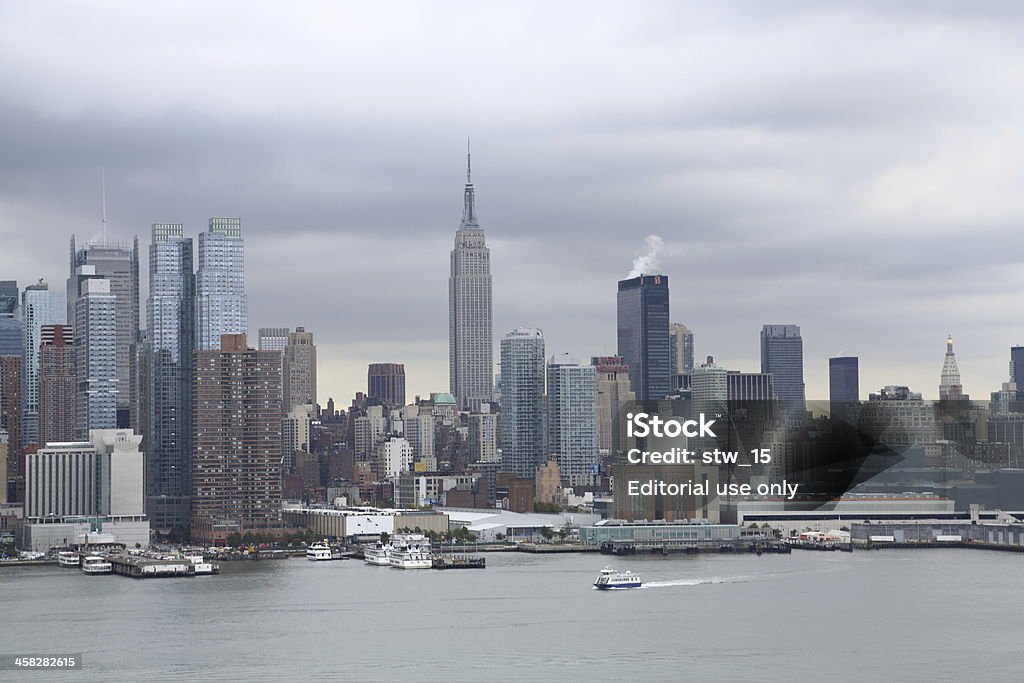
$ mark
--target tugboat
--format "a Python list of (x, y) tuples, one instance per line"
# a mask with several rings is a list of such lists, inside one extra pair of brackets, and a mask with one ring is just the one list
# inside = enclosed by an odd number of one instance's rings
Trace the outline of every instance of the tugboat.
[(623, 572), (606, 567), (601, 571), (599, 576), (593, 584), (596, 589), (607, 590), (635, 588), (640, 588), (642, 584), (640, 576), (627, 570)]

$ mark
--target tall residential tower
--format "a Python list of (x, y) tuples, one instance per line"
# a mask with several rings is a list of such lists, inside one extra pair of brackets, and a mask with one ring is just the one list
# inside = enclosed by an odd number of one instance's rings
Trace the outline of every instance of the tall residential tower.
[[(182, 224), (153, 224), (149, 256), (150, 295), (147, 304), (148, 349), (147, 396), (148, 416), (145, 440), (147, 452), (147, 498), (149, 507), (156, 518), (152, 497), (170, 497), (182, 499), (190, 495), (191, 485), (192, 369), (195, 334), (195, 277), (193, 267), (193, 240), (184, 236)], [(181, 527), (187, 523), (183, 504), (179, 518), (170, 526)]]
[(196, 350), (218, 350), (223, 334), (247, 334), (247, 298), (245, 292), (244, 263), (244, 242), (239, 218), (210, 218), (208, 231), (200, 234), (198, 242), (198, 263), (196, 275)]

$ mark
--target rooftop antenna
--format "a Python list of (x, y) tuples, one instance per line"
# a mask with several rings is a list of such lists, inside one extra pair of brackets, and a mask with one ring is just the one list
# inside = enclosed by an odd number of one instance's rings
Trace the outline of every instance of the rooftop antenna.
[(106, 203), (105, 180), (105, 167), (101, 167), (101, 184), (102, 206), (101, 222), (102, 224), (102, 240), (105, 244), (107, 240), (107, 220)]
[(467, 136), (467, 184), (471, 184), (471, 161), (470, 142), (470, 138), (471, 137)]

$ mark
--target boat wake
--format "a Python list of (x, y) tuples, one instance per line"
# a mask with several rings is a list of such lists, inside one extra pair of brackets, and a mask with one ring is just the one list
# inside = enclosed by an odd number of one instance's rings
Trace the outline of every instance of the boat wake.
[(642, 588), (658, 588), (682, 586), (693, 586), (713, 584), (746, 582), (754, 578), (750, 576), (734, 576), (732, 577), (714, 577), (691, 579), (685, 579), (665, 581), (657, 581), (647, 582), (643, 584)]

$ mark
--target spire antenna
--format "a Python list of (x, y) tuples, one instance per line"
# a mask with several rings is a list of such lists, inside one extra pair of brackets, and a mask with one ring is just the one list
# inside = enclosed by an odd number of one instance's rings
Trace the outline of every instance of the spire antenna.
[(467, 176), (466, 185), (464, 191), (464, 204), (461, 228), (478, 228), (475, 206), (475, 195), (471, 177), (471, 161), (470, 140), (467, 136)]
[(105, 244), (107, 240), (107, 220), (106, 201), (105, 178), (105, 167), (101, 167), (101, 192), (102, 212), (101, 216), (102, 232), (102, 239)]

